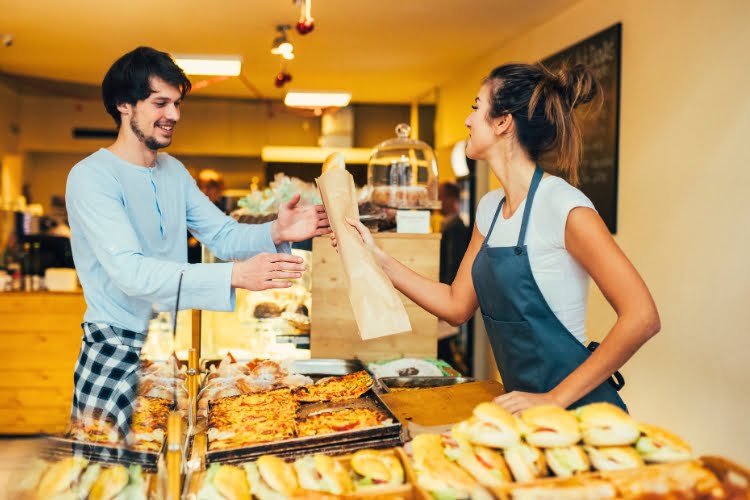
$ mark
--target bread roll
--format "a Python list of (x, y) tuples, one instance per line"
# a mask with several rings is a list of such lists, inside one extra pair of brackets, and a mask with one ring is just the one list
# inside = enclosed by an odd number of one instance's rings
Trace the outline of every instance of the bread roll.
[(71, 456), (63, 459), (49, 466), (43, 474), (39, 482), (37, 489), (37, 494), (38, 498), (50, 498), (68, 489), (72, 483), (76, 481), (84, 468), (88, 465), (88, 460), (81, 457)]
[[(269, 488), (286, 496), (291, 496), (298, 488), (298, 481), (292, 465), (277, 457), (272, 455), (265, 455), (258, 458), (256, 462), (259, 475), (262, 480)], [(253, 486), (251, 481), (251, 487)]]
[(512, 478), (505, 461), (500, 453), (489, 448), (479, 445), (472, 445), (467, 441), (463, 440), (459, 440), (459, 446), (460, 452), (457, 460), (458, 464), (471, 474), (478, 482), (484, 486), (491, 487), (500, 487), (512, 481)]
[(591, 447), (586, 447), (587, 452), (595, 469), (602, 471), (607, 471), (627, 469), (639, 467), (644, 465), (643, 461), (638, 453), (631, 446), (615, 446), (613, 447), (603, 447), (599, 448)]
[(399, 485), (404, 483), (404, 471), (400, 461), (391, 451), (386, 451), (370, 450), (366, 449), (355, 452), (351, 458), (351, 468), (358, 474), (363, 477), (372, 479), (374, 483), (379, 484)]
[(538, 448), (522, 444), (513, 447), (507, 448), (504, 452), (505, 459), (516, 482), (524, 482), (548, 475), (545, 458), (542, 452)]
[(485, 402), (476, 406), (473, 411), (473, 418), (460, 422), (453, 427), (452, 433), (457, 436), (463, 436), (473, 444), (475, 444), (497, 448), (505, 448), (517, 445), (520, 441), (521, 434), (518, 420), (509, 412), (495, 403)]
[(672, 462), (690, 459), (692, 454), (692, 447), (678, 436), (664, 429), (648, 424), (641, 423), (638, 427), (642, 434), (636, 443), (636, 450), (645, 461), (650, 462)]
[(112, 465), (101, 472), (93, 484), (88, 498), (91, 500), (109, 500), (113, 498), (127, 486), (129, 479), (128, 469), (122, 465)]
[(575, 412), (579, 422), (583, 441), (589, 446), (616, 446), (629, 445), (635, 442), (640, 434), (637, 424), (624, 410), (610, 403), (594, 403), (578, 408)]
[(575, 415), (558, 406), (550, 405), (543, 405), (529, 408), (523, 411), (520, 416), (523, 426), (522, 432), (528, 444), (544, 448), (551, 447), (567, 447), (576, 444), (580, 439), (579, 425)]
[(583, 449), (579, 446), (568, 446), (570, 447), (550, 448), (546, 449), (544, 453), (548, 465), (555, 476), (564, 478), (573, 476), (575, 474), (588, 471), (590, 467), (589, 459)]

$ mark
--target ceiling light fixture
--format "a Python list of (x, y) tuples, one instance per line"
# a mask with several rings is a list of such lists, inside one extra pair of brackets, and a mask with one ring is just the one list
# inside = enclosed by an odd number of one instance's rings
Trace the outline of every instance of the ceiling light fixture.
[(238, 55), (222, 56), (188, 55), (175, 56), (175, 63), (188, 75), (234, 76), (238, 76), (241, 71), (242, 57)]
[(280, 34), (274, 39), (271, 50), (271, 53), (275, 55), (280, 55), (288, 60), (294, 58), (293, 52), (294, 48), (293, 44), (288, 40), (286, 32), (292, 27), (287, 24), (282, 24), (275, 27)]
[(343, 92), (323, 92), (301, 91), (290, 91), (286, 94), (284, 104), (291, 107), (312, 108), (343, 107), (348, 105), (351, 99), (351, 93)]

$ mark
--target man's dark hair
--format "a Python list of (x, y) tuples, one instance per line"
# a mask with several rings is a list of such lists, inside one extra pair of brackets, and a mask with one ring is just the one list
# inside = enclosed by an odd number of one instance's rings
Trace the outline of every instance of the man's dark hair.
[(168, 53), (159, 51), (149, 47), (140, 47), (120, 57), (109, 69), (102, 82), (102, 95), (105, 108), (115, 121), (119, 129), (121, 125), (121, 115), (116, 106), (122, 103), (134, 104), (139, 101), (147, 99), (152, 92), (150, 81), (151, 77), (156, 77), (179, 89), (183, 99), (191, 88), (191, 83), (183, 71), (174, 61)]
[(460, 190), (457, 184), (450, 182), (443, 182), (441, 186), (442, 190), (443, 190), (442, 194), (447, 197), (456, 199), (460, 199)]

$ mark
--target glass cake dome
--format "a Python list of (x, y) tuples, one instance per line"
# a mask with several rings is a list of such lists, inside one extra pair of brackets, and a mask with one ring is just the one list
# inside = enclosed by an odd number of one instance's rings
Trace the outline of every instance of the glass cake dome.
[(431, 209), (441, 208), (438, 199), (438, 172), (435, 154), (432, 148), (423, 141), (409, 138), (410, 127), (403, 123), (396, 126), (396, 137), (382, 142), (376, 146), (371, 155), (368, 165), (368, 183), (372, 189), (371, 202), (384, 207)]

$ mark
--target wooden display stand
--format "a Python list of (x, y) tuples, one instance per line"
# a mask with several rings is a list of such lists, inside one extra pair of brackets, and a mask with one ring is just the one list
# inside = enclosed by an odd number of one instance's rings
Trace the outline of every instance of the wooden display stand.
[(48, 292), (0, 292), (0, 339), (4, 345), (0, 352), (0, 434), (22, 434), (55, 433), (64, 431), (68, 425), (73, 392), (73, 375), (82, 337), (81, 323), (86, 307), (83, 295), (79, 292), (64, 293)]
[[(435, 357), (437, 353), (438, 319), (401, 294), (413, 331), (366, 341), (361, 340), (348, 296), (343, 268), (339, 257), (332, 245), (328, 236), (313, 239), (312, 279), (311, 358), (360, 359), (364, 361), (392, 359), (402, 357)], [(389, 254), (421, 275), (437, 281), (439, 275), (440, 249), (440, 234), (417, 234), (373, 233), (377, 243)]]

